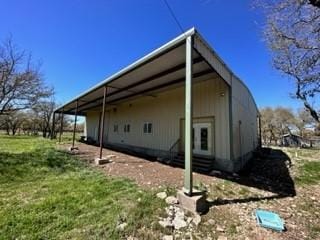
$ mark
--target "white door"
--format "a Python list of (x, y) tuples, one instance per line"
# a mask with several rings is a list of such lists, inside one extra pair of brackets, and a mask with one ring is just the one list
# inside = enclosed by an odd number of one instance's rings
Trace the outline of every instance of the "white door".
[(193, 152), (194, 154), (205, 155), (212, 155), (212, 134), (211, 123), (194, 123), (193, 126)]

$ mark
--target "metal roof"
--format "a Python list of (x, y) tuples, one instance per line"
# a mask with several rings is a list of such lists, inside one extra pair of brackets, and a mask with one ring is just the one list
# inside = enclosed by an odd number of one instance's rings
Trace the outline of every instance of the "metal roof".
[(193, 34), (195, 41), (194, 45), (193, 64), (193, 81), (195, 82), (217, 77), (219, 76), (226, 81), (227, 84), (231, 85), (231, 78), (232, 72), (210, 47), (204, 40), (196, 30), (192, 28), (164, 45), (113, 75), (107, 78), (93, 87), (66, 103), (56, 109), (55, 112), (63, 112), (67, 114), (74, 114), (76, 106), (76, 101), (78, 101), (78, 115), (85, 115), (86, 111), (102, 105), (104, 86), (107, 86), (107, 105), (119, 103), (140, 96), (154, 96), (158, 92), (170, 88), (184, 85), (185, 75), (185, 58), (186, 38)]

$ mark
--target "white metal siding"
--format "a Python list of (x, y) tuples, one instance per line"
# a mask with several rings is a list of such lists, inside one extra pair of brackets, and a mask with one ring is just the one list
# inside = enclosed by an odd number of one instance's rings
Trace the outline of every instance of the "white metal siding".
[[(155, 97), (142, 97), (107, 109), (105, 140), (110, 143), (123, 144), (160, 150), (168, 151), (172, 145), (176, 142), (180, 135), (180, 121), (184, 116), (184, 87), (180, 87), (175, 89), (160, 93)], [(203, 117), (214, 116), (215, 122), (215, 156), (218, 161), (222, 161), (219, 165), (226, 165), (230, 158), (230, 143), (229, 120), (229, 100), (228, 85), (221, 79), (218, 78), (194, 84), (193, 89), (194, 118)], [(93, 125), (98, 125), (97, 113), (88, 113), (87, 118), (87, 132), (92, 134), (94, 127)], [(152, 134), (143, 134), (143, 122), (150, 122), (154, 125)], [(130, 132), (125, 134), (124, 130), (124, 124), (130, 124)], [(119, 132), (114, 132), (114, 124), (118, 124)]]
[[(251, 155), (250, 154), (258, 145), (258, 136), (257, 121), (258, 111), (253, 98), (251, 94), (248, 89), (244, 85), (237, 77), (233, 76), (232, 79), (232, 102), (233, 138), (233, 154), (235, 162), (235, 168), (240, 169), (245, 163)], [(242, 121), (240, 126), (239, 121)]]
[(86, 133), (87, 138), (91, 137), (90, 138), (97, 141), (99, 136), (98, 131), (99, 122), (100, 112), (96, 112), (92, 111), (93, 112), (88, 112), (86, 118), (86, 124), (85, 122), (86, 128)]

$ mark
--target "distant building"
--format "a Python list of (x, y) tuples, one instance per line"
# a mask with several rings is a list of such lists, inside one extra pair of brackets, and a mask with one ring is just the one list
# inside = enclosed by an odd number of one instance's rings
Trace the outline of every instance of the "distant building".
[(301, 136), (295, 134), (289, 133), (287, 134), (282, 135), (281, 140), (281, 144), (282, 146), (293, 147), (300, 147), (302, 144), (302, 140)]

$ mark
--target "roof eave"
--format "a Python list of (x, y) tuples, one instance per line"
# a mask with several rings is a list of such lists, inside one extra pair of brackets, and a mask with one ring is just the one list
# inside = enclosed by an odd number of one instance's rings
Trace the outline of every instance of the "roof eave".
[(133, 70), (138, 67), (145, 62), (153, 58), (162, 52), (175, 46), (179, 44), (183, 41), (189, 36), (191, 36), (197, 33), (196, 29), (193, 27), (167, 43), (156, 49), (150, 53), (139, 59), (133, 63), (122, 69), (116, 73), (105, 79), (79, 95), (68, 101), (62, 105), (53, 110), (56, 112), (63, 109), (63, 107), (79, 99), (105, 85), (109, 83), (113, 80), (128, 72)]

